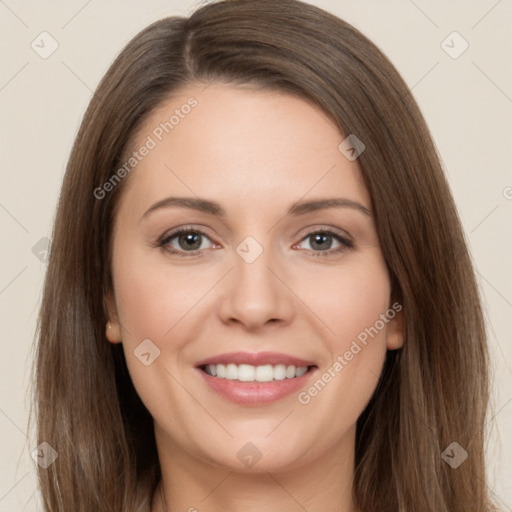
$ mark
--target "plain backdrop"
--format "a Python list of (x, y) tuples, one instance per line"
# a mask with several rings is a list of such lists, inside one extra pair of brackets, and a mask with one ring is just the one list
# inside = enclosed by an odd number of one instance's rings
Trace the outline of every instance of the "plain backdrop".
[[(92, 92), (116, 55), (137, 32), (155, 20), (171, 15), (188, 15), (198, 2), (167, 0), (88, 0), (50, 0), (43, 2), (0, 0), (0, 222), (1, 236), (0, 299), (2, 348), (0, 360), (1, 395), (0, 400), (0, 511), (41, 511), (36, 490), (33, 435), (26, 429), (31, 398), (30, 381), (33, 338), (45, 269), (44, 254), (46, 239), (50, 237), (55, 206), (71, 145)], [(356, 26), (384, 51), (412, 89), (434, 137), (457, 204), (474, 261), (486, 311), (493, 362), (494, 409), (489, 422), (491, 436), (487, 451), (491, 490), (504, 510), (512, 511), (512, 346), (511, 339), (512, 321), (512, 170), (512, 0), (386, 0), (315, 0), (310, 2), (335, 14)], [(53, 45), (59, 45), (50, 56), (40, 54), (51, 50)]]

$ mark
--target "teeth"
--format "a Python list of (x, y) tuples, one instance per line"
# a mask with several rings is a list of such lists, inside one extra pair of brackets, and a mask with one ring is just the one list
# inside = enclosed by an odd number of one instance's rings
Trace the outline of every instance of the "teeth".
[(300, 367), (296, 369), (296, 377), (297, 377), (301, 376), (307, 372), (307, 367)]
[(207, 365), (205, 368), (206, 373), (212, 376), (229, 380), (238, 380), (244, 382), (269, 382), (273, 380), (280, 380), (289, 379), (302, 376), (307, 372), (308, 367), (296, 367), (292, 365), (287, 366), (283, 364), (275, 365), (270, 365), (254, 366), (246, 364), (237, 365), (235, 364), (218, 364), (216, 365)]

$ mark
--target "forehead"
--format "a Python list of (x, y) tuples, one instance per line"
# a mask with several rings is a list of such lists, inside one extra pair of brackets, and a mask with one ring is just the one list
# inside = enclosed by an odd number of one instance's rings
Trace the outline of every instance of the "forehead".
[(362, 201), (370, 207), (368, 194), (357, 162), (348, 160), (337, 148), (344, 138), (332, 119), (313, 103), (297, 96), (274, 90), (214, 83), (207, 86), (203, 84), (192, 84), (176, 92), (150, 113), (136, 134), (130, 152), (148, 147), (130, 175), (122, 202), (143, 203), (173, 194), (194, 195), (213, 198), (225, 204), (231, 201), (261, 207), (279, 203), (292, 203), (305, 195), (334, 197), (341, 195)]

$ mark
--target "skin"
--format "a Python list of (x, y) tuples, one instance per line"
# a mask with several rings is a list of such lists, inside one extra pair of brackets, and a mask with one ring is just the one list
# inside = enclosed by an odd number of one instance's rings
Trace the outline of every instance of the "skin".
[[(122, 342), (131, 378), (140, 396), (153, 417), (167, 510), (191, 511), (297, 511), (354, 510), (351, 496), (356, 422), (374, 392), (387, 350), (399, 349), (403, 343), (403, 314), (398, 314), (306, 405), (300, 404), (295, 393), (268, 405), (246, 406), (233, 404), (211, 390), (194, 368), (199, 360), (230, 351), (276, 351), (314, 361), (318, 367), (306, 390), (350, 347), (353, 340), (391, 307), (389, 275), (382, 254), (373, 217), (351, 207), (331, 208), (294, 216), (284, 213), (296, 201), (344, 197), (372, 209), (357, 160), (349, 161), (337, 148), (344, 137), (330, 118), (306, 100), (280, 92), (217, 83), (189, 85), (152, 112), (136, 136), (134, 148), (138, 148), (161, 122), (193, 96), (199, 103), (139, 164), (126, 180), (113, 231), (113, 292), (107, 299), (110, 315), (107, 336), (112, 343)], [(216, 201), (226, 210), (225, 218), (177, 206), (156, 209), (142, 217), (153, 204), (169, 196), (198, 197)], [(162, 236), (183, 225), (202, 231), (200, 255), (186, 256), (187, 246), (176, 237), (166, 245), (185, 254), (182, 258), (157, 245)], [(160, 356), (146, 367), (133, 353), (143, 339), (150, 339), (160, 350)], [(264, 250), (250, 265), (235, 250), (248, 235), (252, 236)], [(262, 457), (253, 467), (243, 466), (236, 453), (249, 442), (256, 446)], [(334, 237), (318, 247), (311, 233), (320, 233), (329, 228), (354, 242), (348, 249)], [(159, 488), (151, 512), (163, 512)]]

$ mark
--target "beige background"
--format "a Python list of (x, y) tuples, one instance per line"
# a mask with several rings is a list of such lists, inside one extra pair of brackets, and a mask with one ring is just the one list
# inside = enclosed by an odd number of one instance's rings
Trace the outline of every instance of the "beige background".
[[(36, 447), (27, 432), (31, 348), (45, 265), (31, 250), (42, 237), (49, 237), (56, 201), (70, 147), (91, 94), (114, 57), (132, 36), (156, 19), (170, 15), (190, 13), (195, 3), (187, 1), (53, 0), (38, 3), (20, 0), (0, 0), (0, 130), (0, 225), (2, 236), (0, 275), (0, 302), (2, 339), (0, 417), (0, 511), (42, 511), (37, 499), (34, 463), (29, 453)], [(487, 452), (491, 482), (490, 487), (504, 510), (512, 511), (512, 349), (511, 337), (512, 299), (512, 175), (511, 171), (512, 99), (512, 0), (433, 1), (421, 0), (315, 0), (310, 2), (334, 13), (358, 27), (387, 54), (410, 85), (432, 131), (456, 199), (478, 273), (489, 322), (489, 332), (495, 370), (493, 436)], [(45, 30), (58, 42), (58, 49), (45, 60), (31, 48), (31, 44)], [(450, 57), (440, 43), (455, 30), (470, 46), (457, 58)], [(453, 54), (463, 48), (463, 41), (451, 35), (444, 47)]]

